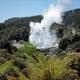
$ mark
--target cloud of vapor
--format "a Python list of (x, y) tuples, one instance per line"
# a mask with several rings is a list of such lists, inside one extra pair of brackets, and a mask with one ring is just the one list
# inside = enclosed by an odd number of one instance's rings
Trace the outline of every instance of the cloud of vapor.
[(39, 49), (44, 48), (48, 48), (52, 47), (55, 42), (56, 44), (57, 39), (55, 30), (53, 30), (53, 34), (50, 34), (50, 26), (54, 23), (61, 23), (62, 21), (62, 14), (64, 11), (64, 7), (66, 3), (68, 3), (69, 0), (58, 0), (56, 5), (54, 6), (55, 5), (51, 4), (48, 10), (43, 14), (43, 18), (41, 22), (40, 23), (38, 22), (30, 22), (30, 34), (29, 39), (30, 43), (37, 47)]

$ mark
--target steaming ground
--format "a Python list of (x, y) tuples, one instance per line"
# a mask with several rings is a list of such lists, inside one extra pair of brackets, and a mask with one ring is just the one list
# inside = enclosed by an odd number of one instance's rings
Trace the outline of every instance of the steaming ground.
[(53, 3), (52, 6), (51, 4), (48, 10), (44, 13), (43, 18), (41, 22), (42, 23), (36, 22), (30, 22), (30, 34), (29, 39), (30, 43), (34, 45), (35, 46), (37, 46), (35, 47), (39, 49), (44, 48), (57, 47), (58, 45), (57, 41), (58, 41), (56, 34), (56, 31), (54, 30), (52, 30), (52, 35), (50, 31), (50, 26), (54, 23), (58, 23), (58, 24), (62, 22), (62, 14), (64, 11), (64, 5), (69, 1), (67, 0), (63, 1), (65, 0), (58, 0), (56, 5), (54, 7)]

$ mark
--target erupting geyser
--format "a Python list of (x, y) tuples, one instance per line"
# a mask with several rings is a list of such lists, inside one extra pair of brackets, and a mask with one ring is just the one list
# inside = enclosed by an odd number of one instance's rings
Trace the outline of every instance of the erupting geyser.
[(55, 5), (50, 5), (49, 9), (43, 14), (45, 15), (42, 15), (43, 17), (42, 21), (40, 23), (38, 22), (30, 22), (30, 34), (29, 39), (30, 43), (37, 47), (38, 49), (45, 48), (49, 48), (55, 45), (53, 44), (56, 43), (57, 43), (57, 37), (55, 32), (56, 32), (54, 29), (52, 34), (50, 34), (50, 26), (54, 23), (61, 23), (62, 19), (62, 14), (64, 10), (64, 6), (66, 2), (67, 4), (68, 0), (60, 0), (56, 2), (58, 3), (54, 6)]

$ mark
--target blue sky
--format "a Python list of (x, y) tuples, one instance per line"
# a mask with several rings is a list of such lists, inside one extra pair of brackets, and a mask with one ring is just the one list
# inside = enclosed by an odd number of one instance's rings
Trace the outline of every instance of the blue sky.
[[(44, 10), (48, 8), (50, 4), (55, 3), (56, 3), (57, 0), (0, 0), (0, 22), (2, 22), (7, 19), (13, 17), (21, 17), (30, 16), (37, 15), (41, 14)], [(80, 0), (72, 0), (72, 2), (68, 5), (66, 10), (78, 8), (80, 8)]]

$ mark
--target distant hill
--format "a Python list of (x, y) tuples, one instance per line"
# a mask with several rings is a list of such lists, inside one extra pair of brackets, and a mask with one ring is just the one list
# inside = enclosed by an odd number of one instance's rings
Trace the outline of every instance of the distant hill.
[(42, 16), (41, 15), (37, 15), (37, 16), (26, 17), (18, 18), (17, 17), (6, 20), (4, 23), (0, 23), (0, 39), (9, 38), (7, 39), (14, 40), (23, 40), (27, 41), (28, 39), (30, 30), (29, 25), (30, 21), (39, 22), (42, 20)]
[(67, 26), (74, 27), (75, 28), (79, 28), (80, 30), (80, 8), (78, 9), (76, 9), (65, 12), (63, 18), (63, 23)]
[[(3, 39), (8, 38), (6, 39), (13, 40), (23, 40), (28, 41), (29, 33), (30, 35), (30, 29), (29, 25), (30, 21), (39, 22), (42, 20), (42, 16), (41, 15), (36, 15), (38, 16), (25, 17), (20, 17), (22, 18), (15, 17), (7, 20), (3, 23), (0, 23), (0, 40)], [(75, 29), (80, 29), (80, 9), (76, 9), (72, 10), (69, 11), (65, 12), (64, 11), (63, 21), (62, 22), (65, 26), (72, 27), (77, 28)]]

